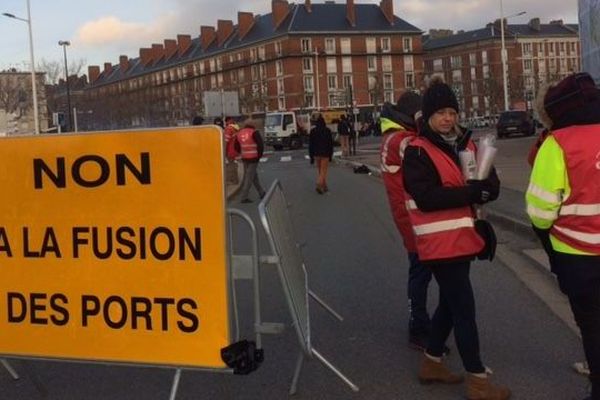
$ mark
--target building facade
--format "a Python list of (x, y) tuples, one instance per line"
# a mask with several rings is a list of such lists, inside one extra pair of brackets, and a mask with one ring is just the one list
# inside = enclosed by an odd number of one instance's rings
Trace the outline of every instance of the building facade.
[[(32, 91), (32, 81), (30, 72), (20, 72), (14, 69), (0, 72), (0, 135), (32, 134), (35, 130)], [(45, 132), (48, 128), (47, 114), (46, 95), (44, 84), (44, 73), (36, 73), (37, 96), (40, 132)]]
[(88, 67), (89, 84), (85, 90), (85, 104), (81, 108), (93, 111), (92, 124), (83, 129), (102, 129), (180, 125), (187, 124), (194, 116), (203, 114), (202, 95), (204, 91), (238, 91), (242, 114), (262, 113), (275, 110), (307, 110), (342, 108), (373, 108), (385, 101), (394, 101), (404, 89), (420, 87), (423, 77), (422, 31), (393, 14), (393, 0), (382, 0), (380, 4), (354, 4), (354, 0), (340, 4), (330, 1), (315, 5), (308, 0), (301, 4), (290, 4), (285, 0), (272, 0), (272, 12), (261, 16), (239, 11), (236, 25), (230, 20), (219, 20), (216, 27), (200, 26), (200, 36), (178, 35), (176, 40), (169, 39), (140, 50), (137, 59), (122, 55), (118, 64), (105, 63), (102, 70), (98, 65)]
[[(446, 81), (452, 85), (460, 102), (462, 119), (495, 115), (504, 110), (504, 93), (502, 77), (501, 38), (501, 21), (497, 20), (484, 28), (467, 32), (433, 31), (425, 41), (424, 46), (425, 51), (424, 66), (426, 75), (443, 74)], [(504, 30), (507, 55), (507, 76), (509, 109), (532, 109), (534, 99), (541, 86), (546, 83), (558, 80), (571, 73), (580, 71), (580, 46), (577, 25), (565, 24), (561, 21), (552, 21), (548, 24), (541, 24), (539, 18), (534, 18), (527, 24), (514, 25), (505, 23)]]

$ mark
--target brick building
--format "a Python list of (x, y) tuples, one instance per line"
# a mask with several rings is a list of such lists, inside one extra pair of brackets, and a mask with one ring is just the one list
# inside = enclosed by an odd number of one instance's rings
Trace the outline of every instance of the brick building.
[(89, 84), (86, 90), (86, 104), (81, 107), (94, 111), (94, 124), (86, 129), (100, 129), (137, 126), (159, 126), (185, 124), (202, 111), (202, 92), (209, 90), (238, 91), (243, 114), (260, 113), (272, 110), (309, 110), (350, 107), (353, 101), (358, 108), (368, 108), (393, 100), (406, 88), (419, 87), (423, 76), (422, 31), (393, 14), (393, 0), (381, 0), (380, 4), (356, 4), (351, 0), (338, 4), (332, 1), (314, 5), (308, 0), (301, 4), (290, 4), (285, 0), (272, 0), (272, 12), (266, 15), (238, 12), (237, 25), (231, 20), (219, 20), (216, 27), (201, 26), (198, 38), (183, 34), (139, 50), (139, 57), (120, 56), (118, 64), (105, 63), (102, 70), (98, 65), (88, 67)]
[[(454, 88), (461, 105), (461, 118), (494, 115), (504, 110), (504, 100), (502, 76), (500, 19), (480, 29), (466, 32), (432, 31), (424, 41), (424, 65), (426, 77), (440, 72)], [(507, 50), (507, 78), (510, 107), (517, 109), (531, 109), (533, 100), (542, 83), (559, 79), (570, 73), (580, 71), (580, 48), (577, 25), (564, 24), (563, 21), (552, 21), (548, 24), (541, 24), (539, 18), (533, 18), (526, 24), (505, 24), (505, 46)]]

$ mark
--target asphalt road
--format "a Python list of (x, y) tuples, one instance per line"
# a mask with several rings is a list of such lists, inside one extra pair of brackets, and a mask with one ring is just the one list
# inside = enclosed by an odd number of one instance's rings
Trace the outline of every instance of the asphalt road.
[[(277, 178), (282, 182), (290, 208), (296, 238), (302, 245), (311, 288), (346, 318), (341, 323), (310, 302), (313, 346), (360, 387), (360, 392), (354, 393), (332, 373), (315, 360), (306, 363), (300, 377), (296, 399), (463, 399), (463, 386), (422, 386), (417, 382), (416, 373), (421, 355), (407, 347), (407, 318), (405, 292), (407, 273), (407, 258), (391, 218), (382, 182), (373, 176), (354, 174), (347, 166), (335, 165), (331, 166), (328, 195), (318, 195), (314, 189), (316, 173), (305, 158), (303, 151), (271, 153), (258, 169), (265, 188)], [(507, 385), (514, 391), (513, 399), (567, 400), (584, 398), (586, 381), (571, 370), (571, 362), (582, 358), (578, 337), (502, 263), (475, 262), (472, 269), (472, 279), (476, 295), (483, 361), (494, 370), (494, 379)], [(24, 376), (18, 383), (13, 382), (5, 371), (0, 371), (0, 399), (112, 399), (168, 399), (173, 371), (163, 369), (14, 360), (10, 362)], [(265, 363), (248, 377), (192, 371), (183, 372), (177, 399), (286, 399), (299, 348), (276, 271), (271, 266), (263, 266), (263, 320), (286, 323), (287, 327), (282, 335), (264, 337)], [(237, 285), (244, 337), (251, 338), (250, 284), (243, 282)], [(235, 253), (249, 252), (248, 230), (236, 222), (234, 229)], [(239, 205), (235, 200), (230, 205), (248, 212), (257, 224), (257, 203)], [(456, 370), (462, 369), (452, 337), (449, 344), (452, 349), (448, 362)], [(431, 305), (435, 303), (436, 285), (432, 283)], [(266, 242), (261, 234), (261, 252), (266, 253)]]

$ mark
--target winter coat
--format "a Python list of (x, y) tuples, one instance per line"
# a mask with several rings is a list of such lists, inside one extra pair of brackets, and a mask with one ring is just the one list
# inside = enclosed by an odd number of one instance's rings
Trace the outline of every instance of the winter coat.
[(311, 129), (309, 137), (309, 154), (311, 162), (314, 162), (314, 157), (328, 157), (331, 162), (333, 154), (333, 139), (331, 130), (323, 123), (321, 124), (317, 123), (317, 125)]

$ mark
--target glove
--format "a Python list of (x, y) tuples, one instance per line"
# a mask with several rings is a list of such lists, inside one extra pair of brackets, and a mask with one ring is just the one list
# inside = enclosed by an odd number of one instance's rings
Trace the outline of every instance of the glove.
[(475, 228), (478, 234), (481, 236), (485, 243), (484, 247), (478, 255), (477, 253), (477, 258), (481, 260), (487, 260), (492, 261), (495, 255), (496, 248), (497, 244), (497, 240), (495, 232), (491, 224), (485, 220), (479, 219), (475, 221)]
[(471, 202), (478, 204), (484, 204), (493, 199), (492, 193), (495, 192), (496, 189), (492, 183), (488, 178), (484, 180), (468, 180), (467, 183), (469, 188), (471, 192)]

